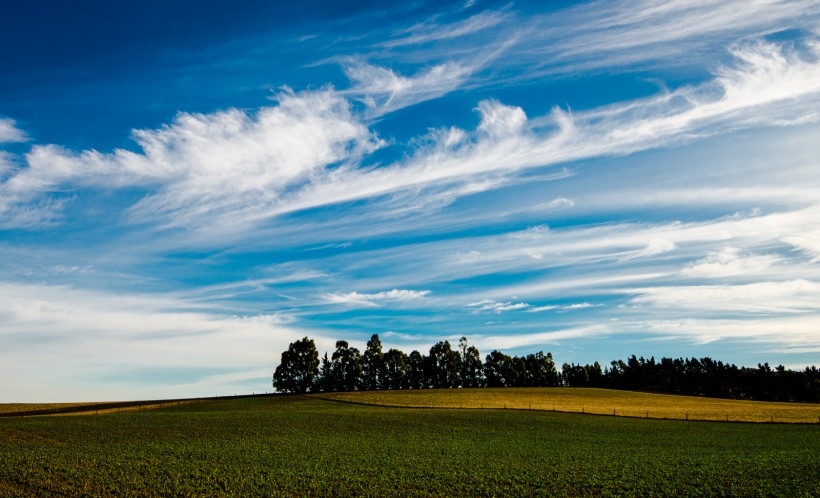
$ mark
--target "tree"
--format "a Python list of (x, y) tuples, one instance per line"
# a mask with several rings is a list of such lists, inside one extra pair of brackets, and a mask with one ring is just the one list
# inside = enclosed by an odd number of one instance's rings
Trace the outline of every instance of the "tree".
[(512, 358), (496, 349), (486, 356), (486, 360), (484, 366), (484, 374), (487, 387), (507, 387), (513, 385), (514, 373), (512, 366)]
[(407, 356), (404, 352), (396, 349), (390, 349), (384, 356), (384, 373), (383, 380), (380, 385), (382, 389), (403, 389), (408, 387), (407, 376), (408, 371)]
[(361, 380), (362, 368), (360, 351), (356, 348), (350, 347), (346, 341), (341, 340), (336, 342), (336, 351), (332, 354), (331, 361), (331, 376), (333, 380), (332, 384), (335, 391), (351, 391), (355, 390), (359, 387)]
[(314, 379), (318, 375), (319, 357), (313, 340), (305, 337), (290, 344), (288, 350), (282, 353), (280, 364), (275, 370), (273, 377), (273, 386), (278, 392), (295, 393), (305, 393), (312, 387)]
[(327, 351), (325, 352), (320, 365), (318, 378), (316, 378), (315, 385), (317, 389), (322, 392), (329, 392), (334, 390), (333, 388), (332, 365), (328, 357)]
[(418, 350), (413, 350), (408, 357), (407, 362), (407, 376), (406, 376), (408, 387), (412, 389), (423, 389), (427, 383), (425, 373), (425, 359)]
[(462, 337), (459, 342), (459, 347), (461, 354), (461, 369), (460, 371), (461, 383), (463, 387), (481, 387), (483, 384), (483, 364), (481, 360), (480, 353), (476, 347), (468, 345), (466, 337)]
[(371, 338), (368, 342), (362, 358), (363, 380), (363, 389), (368, 390), (377, 390), (383, 388), (382, 384), (384, 375), (384, 355), (382, 351), (382, 346), (378, 334), (373, 334)]
[(432, 387), (439, 388), (451, 388), (460, 386), (459, 372), (461, 362), (459, 353), (451, 348), (449, 341), (443, 341), (435, 344), (430, 350), (430, 368)]
[(539, 353), (527, 355), (525, 359), (527, 374), (527, 380), (526, 385), (533, 387), (554, 387), (559, 385), (558, 374), (551, 352), (544, 355), (543, 351), (537, 352)]

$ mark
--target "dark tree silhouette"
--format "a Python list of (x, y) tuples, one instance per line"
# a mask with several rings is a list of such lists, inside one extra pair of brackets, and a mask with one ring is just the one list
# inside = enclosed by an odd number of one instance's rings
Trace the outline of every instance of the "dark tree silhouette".
[(408, 370), (408, 359), (406, 354), (399, 350), (395, 349), (390, 349), (384, 356), (384, 372), (383, 381), (381, 384), (381, 389), (404, 389), (410, 386), (407, 378)]
[(495, 349), (485, 357), (484, 372), (486, 386), (491, 387), (506, 387), (512, 385), (515, 378), (515, 374), (511, 357)]
[(430, 350), (429, 361), (430, 376), (431, 386), (435, 388), (445, 388), (460, 387), (460, 382), (459, 374), (461, 363), (459, 352), (453, 350), (448, 341), (437, 342)]
[(553, 357), (551, 353), (545, 354), (541, 351), (535, 354), (531, 354), (526, 356), (525, 360), (527, 375), (526, 385), (532, 387), (555, 387), (559, 385), (559, 377)]
[(361, 382), (362, 368), (360, 351), (356, 348), (350, 347), (346, 341), (336, 341), (336, 349), (331, 358), (331, 376), (333, 380), (332, 384), (335, 391), (352, 391), (357, 389)]
[(508, 355), (496, 350), (487, 355), (482, 365), (478, 350), (462, 337), (455, 351), (447, 340), (435, 343), (427, 357), (415, 350), (408, 356), (394, 348), (383, 354), (379, 335), (373, 334), (363, 356), (345, 341), (338, 341), (330, 360), (326, 353), (320, 363), (313, 341), (306, 337), (291, 344), (274, 373), (273, 386), (281, 392), (332, 391), (364, 389), (407, 389), (469, 387), (550, 387), (562, 385), (574, 387), (599, 387), (672, 393), (685, 395), (775, 401), (820, 402), (820, 371), (814, 366), (798, 371), (787, 370), (782, 364), (773, 368), (768, 363), (758, 364), (757, 368), (741, 367), (708, 358), (646, 358), (633, 355), (626, 360), (615, 360), (604, 370), (598, 362), (590, 365), (564, 363), (559, 374), (551, 353), (540, 352), (522, 357)]
[(419, 351), (415, 350), (410, 353), (407, 362), (407, 383), (409, 388), (414, 389), (421, 389), (427, 387), (427, 384), (425, 372), (425, 359)]
[(385, 373), (384, 355), (382, 351), (382, 345), (379, 336), (374, 333), (371, 338), (367, 343), (365, 351), (362, 357), (363, 380), (362, 387), (365, 390), (375, 390), (382, 389), (383, 378)]
[(332, 364), (328, 358), (328, 354), (326, 352), (320, 362), (319, 373), (315, 381), (316, 390), (323, 392), (333, 391), (334, 389), (332, 371)]
[(288, 350), (282, 353), (280, 364), (275, 370), (273, 377), (273, 386), (278, 392), (295, 393), (305, 393), (312, 387), (314, 380), (318, 373), (319, 360), (314, 341), (306, 337), (290, 344)]
[(460, 372), (461, 383), (462, 387), (481, 387), (483, 384), (483, 370), (484, 370), (479, 351), (476, 347), (469, 345), (466, 337), (462, 337), (459, 342), (460, 357), (461, 361)]

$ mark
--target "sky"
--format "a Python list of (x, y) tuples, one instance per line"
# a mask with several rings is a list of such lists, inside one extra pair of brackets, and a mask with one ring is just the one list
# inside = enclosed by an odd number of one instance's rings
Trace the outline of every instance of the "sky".
[(465, 337), (485, 355), (496, 348), (512, 355), (551, 351), (559, 363), (608, 363), (627, 356), (705, 357), (751, 367), (766, 362), (799, 370), (820, 360), (820, 1), (759, 0), (537, 2), (443, 1), (391, 2), (63, 1), (32, 0), (0, 6), (0, 177), (0, 402), (84, 401), (206, 396), (270, 392), (272, 372), (289, 343), (308, 335), (324, 354), (341, 338), (360, 348), (377, 333), (385, 347), (426, 353), (434, 342)]

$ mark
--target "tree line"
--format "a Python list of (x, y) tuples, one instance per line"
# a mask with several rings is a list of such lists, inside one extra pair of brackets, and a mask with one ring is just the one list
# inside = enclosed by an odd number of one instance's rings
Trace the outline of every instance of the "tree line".
[(741, 367), (706, 358), (663, 358), (659, 361), (632, 356), (626, 361), (614, 360), (605, 368), (597, 362), (591, 365), (563, 364), (559, 371), (551, 353), (540, 352), (523, 356), (511, 356), (495, 349), (482, 360), (479, 350), (463, 336), (455, 348), (447, 341), (440, 341), (432, 346), (426, 356), (415, 350), (408, 354), (392, 348), (384, 353), (379, 335), (373, 334), (363, 353), (343, 340), (337, 341), (333, 353), (320, 358), (313, 340), (306, 337), (289, 344), (273, 374), (273, 387), (279, 392), (290, 393), (441, 388), (500, 387), (591, 387), (648, 391), (699, 396), (773, 401), (820, 402), (820, 371), (813, 366), (801, 371), (786, 370), (782, 365), (771, 369), (767, 362), (755, 368)]

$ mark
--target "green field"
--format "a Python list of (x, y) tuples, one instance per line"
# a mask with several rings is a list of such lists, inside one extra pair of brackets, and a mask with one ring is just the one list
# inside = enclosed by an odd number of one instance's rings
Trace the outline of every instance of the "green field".
[(145, 411), (66, 417), (36, 417), (0, 419), (0, 496), (101, 496), (348, 495), (488, 495), (701, 496), (820, 496), (820, 425), (746, 424), (633, 419), (524, 410), (391, 408), (332, 402), (309, 396), (274, 396), (197, 403)]

